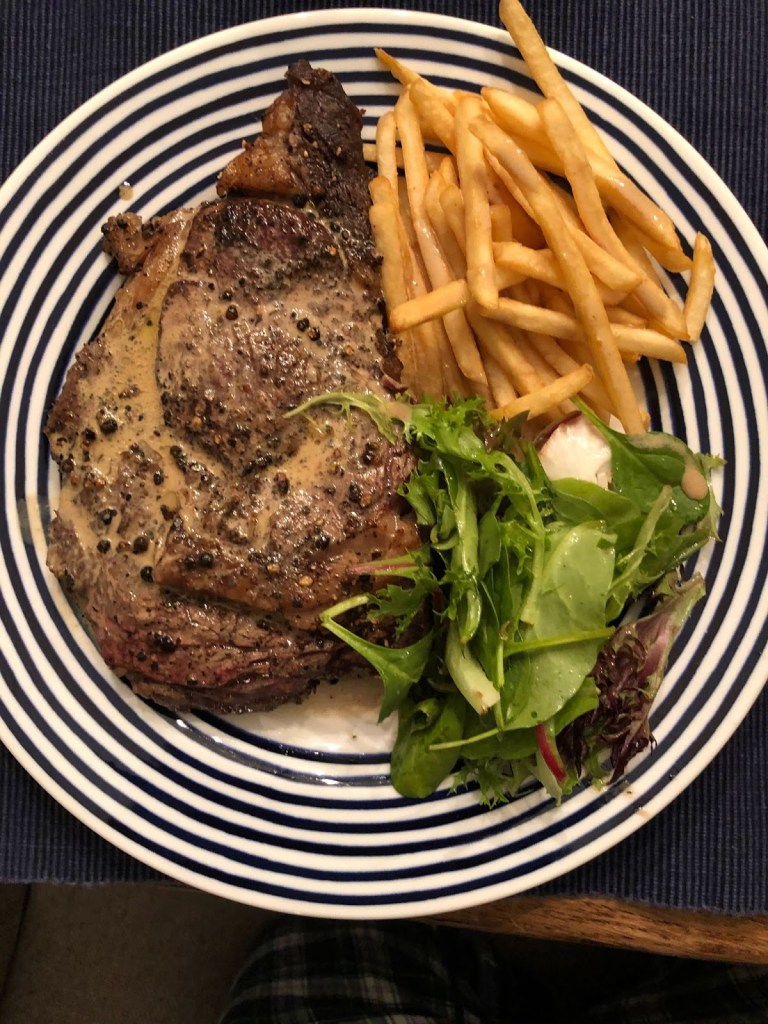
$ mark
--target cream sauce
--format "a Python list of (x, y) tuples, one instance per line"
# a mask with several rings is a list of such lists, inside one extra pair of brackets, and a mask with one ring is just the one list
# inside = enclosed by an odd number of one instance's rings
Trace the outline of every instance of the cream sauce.
[[(176, 236), (161, 260), (150, 263), (117, 294), (115, 307), (103, 329), (109, 355), (83, 385), (83, 403), (89, 408), (103, 410), (102, 429), (93, 423), (94, 440), (88, 448), (88, 462), (78, 461), (76, 469), (62, 480), (58, 512), (61, 517), (71, 522), (84, 546), (96, 546), (105, 534), (81, 499), (82, 487), (102, 489), (118, 479), (120, 460), (130, 445), (138, 445), (157, 452), (162, 458), (165, 481), (164, 491), (158, 493), (158, 506), (165, 500), (178, 503), (178, 495), (186, 486), (184, 476), (169, 452), (175, 441), (165, 426), (155, 375), (160, 315), (165, 292), (178, 273), (178, 261), (190, 227), (178, 218), (170, 228)], [(111, 525), (111, 533), (121, 535), (121, 517), (118, 513)], [(114, 426), (105, 431), (103, 424), (112, 421)], [(142, 551), (144, 563), (149, 559)]]

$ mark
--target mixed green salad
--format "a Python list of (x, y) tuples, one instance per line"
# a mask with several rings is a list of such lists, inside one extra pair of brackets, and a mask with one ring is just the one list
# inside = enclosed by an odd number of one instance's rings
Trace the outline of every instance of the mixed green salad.
[[(382, 402), (370, 396), (338, 393), (311, 400), (295, 413), (323, 403), (369, 415), (390, 441), (401, 435), (418, 455), (418, 465), (401, 491), (422, 529), (424, 546), (398, 559), (359, 566), (360, 572), (380, 578), (371, 592), (346, 599), (323, 612), (322, 624), (366, 659), (380, 675), (384, 688), (380, 719), (397, 712), (400, 721), (391, 760), (392, 783), (403, 796), (425, 798), (454, 772), (456, 786), (475, 781), (486, 803), (505, 801), (533, 776), (558, 800), (583, 779), (598, 783), (621, 776), (629, 759), (652, 742), (647, 715), (666, 668), (671, 645), (705, 587), (699, 575), (684, 582), (678, 567), (715, 535), (720, 511), (709, 478), (719, 459), (695, 453), (675, 437), (660, 432), (630, 437), (609, 428), (583, 405), (577, 417), (605, 448), (609, 468), (604, 482), (546, 471), (542, 445), (524, 439), (519, 423), (492, 421), (480, 398), (404, 404)], [(372, 622), (394, 622), (395, 643), (377, 645), (343, 623), (362, 614)]]

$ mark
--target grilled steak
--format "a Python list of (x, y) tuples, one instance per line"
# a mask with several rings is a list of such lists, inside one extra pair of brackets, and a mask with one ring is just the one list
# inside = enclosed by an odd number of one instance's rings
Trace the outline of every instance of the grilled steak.
[(362, 586), (354, 566), (403, 552), (418, 543), (414, 524), (405, 517), (396, 491), (412, 467), (409, 452), (385, 441), (365, 415), (338, 416), (322, 408), (310, 418), (284, 415), (310, 397), (341, 389), (386, 395), (400, 367), (382, 325), (378, 267), (368, 228), (368, 177), (360, 146), (361, 116), (332, 75), (301, 62), (288, 70), (289, 87), (264, 117), (264, 133), (223, 171), (218, 184), (220, 198), (197, 209), (183, 209), (145, 224), (133, 214), (116, 217), (105, 226), (105, 246), (128, 276), (101, 333), (80, 352), (48, 417), (46, 433), (62, 474), (61, 502), (50, 531), (49, 564), (81, 609), (108, 664), (127, 678), (137, 693), (174, 708), (265, 709), (303, 697), (318, 680), (337, 675), (349, 655), (318, 624), (318, 611)]

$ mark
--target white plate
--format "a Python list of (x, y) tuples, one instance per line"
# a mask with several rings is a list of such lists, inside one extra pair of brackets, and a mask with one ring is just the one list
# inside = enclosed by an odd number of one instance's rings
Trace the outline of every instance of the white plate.
[[(673, 216), (687, 245), (701, 227), (713, 241), (719, 267), (717, 291), (703, 342), (692, 351), (688, 371), (650, 369), (643, 375), (654, 423), (728, 459), (720, 492), (726, 510), (720, 545), (697, 560), (707, 577), (709, 596), (685, 631), (653, 718), (657, 747), (632, 763), (624, 784), (605, 791), (579, 790), (558, 809), (539, 790), (488, 813), (470, 791), (452, 795), (447, 786), (425, 803), (408, 802), (387, 781), (391, 728), (375, 726), (377, 692), (368, 685), (325, 688), (303, 707), (236, 719), (162, 714), (135, 697), (105, 666), (45, 566), (45, 528), (56, 483), (41, 436), (43, 418), (77, 346), (94, 332), (118, 284), (118, 275), (100, 251), (100, 224), (127, 206), (146, 216), (212, 195), (216, 172), (258, 126), (258, 116), (281, 89), (285, 66), (302, 56), (337, 73), (366, 116), (366, 137), (396, 91), (373, 57), (373, 45), (384, 45), (439, 81), (472, 88), (485, 83), (531, 85), (505, 35), (482, 26), (425, 14), (347, 9), (272, 19), (212, 35), (155, 60), (106, 89), (57, 127), (0, 190), (0, 419), (4, 439), (0, 659), (0, 738), (43, 786), (77, 817), (124, 851), (183, 882), (244, 902), (293, 913), (339, 917), (393, 917), (451, 910), (519, 892), (578, 866), (626, 837), (677, 796), (724, 744), (757, 696), (766, 674), (766, 576), (767, 444), (766, 352), (768, 254), (752, 224), (712, 169), (661, 119), (611, 82), (566, 58), (557, 59), (622, 164)], [(124, 180), (134, 188), (129, 203), (118, 196)]]

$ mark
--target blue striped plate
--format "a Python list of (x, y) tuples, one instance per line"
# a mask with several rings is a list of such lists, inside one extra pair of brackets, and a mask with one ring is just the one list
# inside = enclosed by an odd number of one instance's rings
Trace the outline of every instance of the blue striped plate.
[[(578, 866), (626, 837), (675, 798), (726, 742), (756, 697), (766, 676), (766, 572), (768, 461), (767, 354), (768, 252), (738, 203), (708, 165), (658, 116), (610, 82), (565, 57), (557, 60), (625, 168), (672, 213), (687, 246), (700, 228), (712, 239), (718, 262), (718, 287), (704, 339), (692, 352), (688, 369), (646, 367), (642, 382), (655, 424), (727, 459), (719, 485), (724, 514), (721, 544), (697, 558), (710, 596), (687, 626), (652, 719), (658, 746), (633, 762), (624, 784), (604, 791), (581, 789), (556, 809), (539, 788), (489, 813), (470, 791), (453, 794), (448, 786), (421, 804), (404, 800), (390, 787), (387, 766), (393, 726), (376, 724), (377, 684), (364, 679), (322, 689), (304, 706), (233, 719), (163, 713), (139, 700), (110, 673), (45, 565), (45, 532), (58, 484), (41, 436), (44, 415), (76, 350), (97, 328), (120, 279), (100, 249), (100, 224), (128, 206), (146, 217), (212, 196), (215, 175), (280, 90), (286, 64), (302, 56), (335, 72), (365, 114), (367, 138), (397, 90), (372, 56), (373, 45), (384, 45), (442, 84), (473, 88), (486, 84), (532, 86), (518, 56), (503, 33), (461, 21), (418, 13), (348, 10), (278, 18), (229, 30), (185, 46), (137, 70), (90, 100), (44, 140), (0, 190), (0, 417), (3, 439), (0, 607), (0, 739), (59, 803), (116, 846), (182, 882), (240, 901), (292, 913), (341, 917), (393, 917), (447, 911), (520, 892)], [(119, 198), (123, 181), (133, 186), (130, 202)]]

